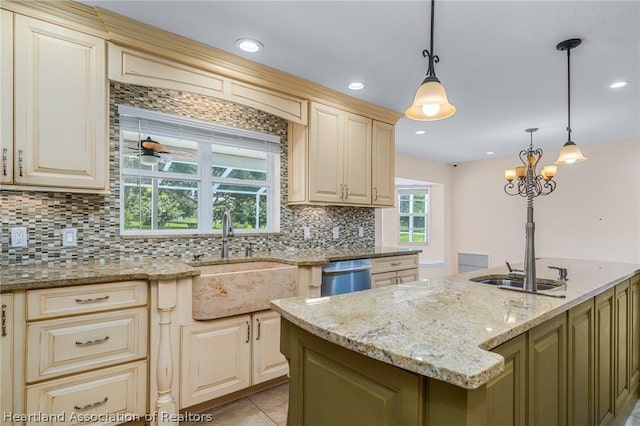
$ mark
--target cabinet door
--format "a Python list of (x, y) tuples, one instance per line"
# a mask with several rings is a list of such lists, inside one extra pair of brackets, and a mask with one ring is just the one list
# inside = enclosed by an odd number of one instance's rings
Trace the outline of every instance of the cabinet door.
[(631, 279), (629, 292), (630, 300), (630, 304), (629, 317), (630, 321), (629, 330), (629, 346), (630, 368), (630, 389), (633, 390), (638, 386), (640, 379), (640, 275), (636, 275)]
[(618, 416), (627, 400), (629, 396), (629, 336), (628, 332), (629, 328), (629, 279), (615, 287), (615, 360), (614, 364), (615, 372), (614, 378), (615, 386), (615, 408), (614, 415)]
[(568, 425), (587, 426), (594, 424), (594, 372), (595, 364), (594, 357), (595, 339), (594, 324), (594, 299), (589, 300), (571, 309), (568, 314), (568, 408)]
[(250, 335), (251, 319), (250, 314), (217, 320), (197, 322), (183, 326), (181, 335), (181, 387), (180, 391), (181, 407), (187, 407), (213, 399), (250, 386), (250, 374), (251, 340)]
[(13, 14), (4, 10), (0, 10), (0, 15), (1, 19), (0, 26), (1, 37), (0, 42), (0, 85), (1, 101), (0, 108), (1, 112), (0, 133), (0, 140), (2, 168), (0, 175), (0, 183), (13, 183), (13, 143), (14, 139), (13, 130), (13, 61)]
[(613, 405), (614, 391), (613, 393), (614, 377), (614, 289), (610, 289), (605, 292), (598, 295), (595, 299), (595, 411), (595, 424), (600, 425), (605, 425), (610, 423), (613, 418)]
[(372, 138), (372, 204), (378, 206), (395, 206), (395, 144), (394, 139), (395, 135), (394, 126), (389, 124), (376, 121), (373, 121)]
[(417, 269), (409, 269), (407, 270), (402, 270), (397, 272), (397, 282), (398, 284), (402, 284), (411, 282), (416, 281), (419, 279), (419, 270)]
[(345, 202), (353, 204), (362, 204), (367, 205), (371, 204), (371, 136), (372, 120), (355, 114), (344, 113), (345, 133), (343, 140), (344, 176), (345, 193), (344, 198)]
[(526, 424), (526, 335), (523, 334), (505, 343), (492, 351), (505, 357), (505, 368), (498, 376), (490, 380), (487, 384), (487, 425), (498, 426), (514, 426)]
[(106, 74), (105, 43), (102, 39), (16, 14), (15, 24), (15, 183), (20, 184), (70, 188), (102, 189), (106, 187), (108, 148), (106, 114)]
[(530, 330), (529, 335), (527, 360), (528, 359), (529, 422), (529, 426), (542, 426), (561, 425), (566, 424), (566, 318), (563, 314)]
[(343, 159), (342, 148), (344, 133), (344, 112), (334, 108), (312, 103), (310, 109), (309, 142), (309, 200), (319, 202), (342, 203), (344, 195), (343, 172)]
[(258, 384), (287, 374), (289, 370), (287, 361), (280, 351), (280, 315), (273, 311), (264, 311), (259, 313), (253, 314), (253, 335), (252, 360), (253, 371), (252, 378), (252, 384)]
[[(0, 299), (2, 310), (2, 328), (0, 336), (0, 384), (1, 388), (0, 403), (0, 410), (4, 413), (13, 412), (13, 366), (13, 338), (14, 334), (13, 323), (13, 294), (1, 294)], [(3, 415), (0, 421), (2, 425), (10, 425), (11, 423), (5, 420)]]
[(371, 276), (372, 288), (376, 288), (388, 286), (397, 284), (397, 276), (396, 272), (386, 272), (373, 274)]

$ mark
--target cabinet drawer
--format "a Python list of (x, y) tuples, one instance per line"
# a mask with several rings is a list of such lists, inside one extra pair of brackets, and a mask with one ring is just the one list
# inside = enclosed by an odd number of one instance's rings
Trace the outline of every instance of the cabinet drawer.
[[(31, 422), (27, 425), (70, 425), (91, 423), (104, 425), (117, 424), (134, 419), (135, 415), (143, 417), (146, 411), (146, 387), (147, 365), (145, 361), (133, 363), (50, 381), (36, 385), (28, 386), (26, 393), (26, 412), (57, 415), (61, 421)], [(81, 421), (87, 419), (92, 420), (88, 422)]]
[(418, 268), (418, 255), (405, 255), (403, 256), (396, 256), (377, 258), (372, 258), (372, 274), (386, 272), (395, 271), (405, 269)]
[(27, 292), (27, 320), (33, 320), (85, 313), (91, 313), (120, 308), (147, 305), (147, 281), (138, 280), (89, 285), (33, 290)]
[(139, 359), (147, 355), (147, 333), (148, 321), (146, 308), (136, 308), (127, 310), (103, 313), (63, 319), (50, 320), (32, 323), (27, 325), (27, 382), (32, 382), (62, 375)]

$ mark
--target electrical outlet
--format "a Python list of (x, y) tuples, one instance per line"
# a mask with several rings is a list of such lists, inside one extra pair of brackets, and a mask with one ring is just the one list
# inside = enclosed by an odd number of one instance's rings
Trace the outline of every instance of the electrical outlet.
[(77, 246), (77, 229), (75, 228), (64, 228), (62, 231), (63, 242), (62, 243), (63, 247), (68, 247)]
[(308, 227), (304, 227), (303, 230), (304, 239), (309, 239), (311, 238), (311, 234), (310, 227), (306, 226)]
[(358, 228), (358, 232), (359, 238), (363, 238), (364, 236), (364, 230), (363, 226), (361, 226)]
[(28, 243), (27, 232), (27, 227), (16, 227), (11, 229), (11, 247), (27, 247)]
[(333, 227), (333, 239), (338, 239), (339, 237), (339, 227), (337, 226), (335, 227)]

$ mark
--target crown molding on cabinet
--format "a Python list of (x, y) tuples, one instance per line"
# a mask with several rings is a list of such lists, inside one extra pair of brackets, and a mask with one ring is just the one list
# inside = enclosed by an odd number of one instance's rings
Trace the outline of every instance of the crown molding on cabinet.
[(112, 43), (144, 52), (255, 86), (310, 101), (319, 102), (390, 124), (394, 124), (401, 118), (402, 114), (344, 94), (315, 83), (229, 53), (221, 50), (100, 8), (95, 8), (69, 0), (51, 1), (2, 0), (2, 8), (101, 37)]

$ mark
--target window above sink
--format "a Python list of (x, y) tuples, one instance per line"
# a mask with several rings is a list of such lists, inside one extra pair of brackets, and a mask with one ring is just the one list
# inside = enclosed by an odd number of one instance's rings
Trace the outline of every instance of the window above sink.
[(221, 232), (223, 211), (230, 211), (236, 233), (278, 232), (280, 224), (280, 139), (276, 136), (120, 105), (118, 110), (120, 117), (121, 235), (207, 234)]

